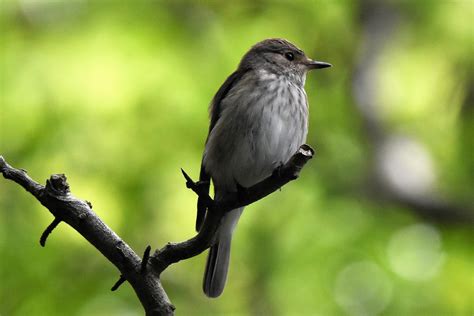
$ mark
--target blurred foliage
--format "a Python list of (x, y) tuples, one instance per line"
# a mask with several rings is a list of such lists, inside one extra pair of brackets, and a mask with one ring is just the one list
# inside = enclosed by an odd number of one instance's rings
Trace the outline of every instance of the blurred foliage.
[[(372, 148), (353, 97), (353, 76), (364, 41), (373, 34), (363, 33), (364, 5), (353, 0), (244, 1), (170, 1), (0, 0), (0, 152), (13, 166), (27, 168), (33, 179), (45, 179), (52, 173), (66, 173), (74, 195), (91, 201), (99, 216), (139, 253), (150, 243), (155, 249), (170, 241), (184, 240), (194, 234), (195, 196), (186, 189), (178, 168), (182, 167), (197, 177), (208, 125), (207, 106), (216, 90), (236, 66), (244, 52), (255, 42), (268, 37), (284, 37), (299, 45), (311, 57), (333, 63), (332, 69), (310, 74), (306, 83), (311, 109), (309, 143), (317, 148), (317, 156), (305, 169), (300, 179), (269, 197), (247, 208), (234, 238), (230, 275), (224, 295), (216, 300), (209, 300), (200, 291), (205, 255), (174, 265), (163, 274), (163, 284), (180, 315), (473, 315), (474, 295), (472, 233), (468, 225), (427, 222), (403, 205), (378, 202), (364, 187), (373, 167)], [(387, 1), (401, 19), (377, 62), (378, 81), (374, 83), (385, 129), (414, 137), (426, 147), (436, 169), (436, 191), (454, 201), (472, 202), (474, 164), (471, 153), (474, 138), (472, 44), (474, 10), (472, 1)], [(62, 223), (42, 249), (37, 240), (53, 217), (16, 184), (1, 180), (0, 191), (0, 315), (142, 315), (142, 308), (128, 284), (113, 293), (108, 291), (119, 275), (116, 269), (74, 231)]]

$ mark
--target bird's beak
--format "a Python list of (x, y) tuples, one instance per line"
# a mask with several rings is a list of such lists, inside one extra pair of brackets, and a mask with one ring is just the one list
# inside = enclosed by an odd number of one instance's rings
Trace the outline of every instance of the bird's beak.
[(329, 63), (324, 62), (320, 61), (316, 61), (314, 60), (308, 59), (306, 63), (305, 63), (309, 70), (310, 69), (319, 69), (331, 67), (333, 66)]

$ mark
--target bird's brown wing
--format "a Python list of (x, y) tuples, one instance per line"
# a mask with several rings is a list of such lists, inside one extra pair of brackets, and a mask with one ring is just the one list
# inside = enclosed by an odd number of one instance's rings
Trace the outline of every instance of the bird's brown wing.
[[(226, 97), (229, 92), (243, 76), (248, 70), (244, 70), (240, 69), (230, 75), (219, 89), (215, 95), (210, 105), (210, 125), (209, 129), (208, 138), (212, 130), (216, 124), (220, 116), (221, 110), (221, 104), (222, 100)], [(206, 211), (206, 204), (204, 199), (198, 197), (197, 207), (196, 230), (199, 231), (203, 223), (205, 217)], [(210, 177), (209, 173), (205, 169), (203, 163), (201, 163), (201, 167), (199, 180), (203, 189), (207, 193), (209, 193), (210, 185)]]

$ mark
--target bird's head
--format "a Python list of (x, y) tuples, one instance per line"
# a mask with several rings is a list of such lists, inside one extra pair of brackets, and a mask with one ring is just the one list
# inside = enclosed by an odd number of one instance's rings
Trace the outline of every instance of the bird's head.
[(278, 75), (284, 75), (299, 78), (304, 81), (305, 74), (310, 70), (331, 67), (331, 64), (324, 62), (313, 60), (307, 57), (303, 51), (285, 39), (274, 38), (264, 40), (254, 45), (244, 56), (240, 64), (239, 68), (244, 69), (248, 69), (263, 70)]

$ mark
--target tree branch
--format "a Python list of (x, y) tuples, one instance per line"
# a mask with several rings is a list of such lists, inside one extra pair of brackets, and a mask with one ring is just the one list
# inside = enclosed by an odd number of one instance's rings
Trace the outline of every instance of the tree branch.
[[(69, 187), (64, 174), (53, 174), (44, 186), (36, 182), (29, 177), (25, 170), (13, 168), (0, 155), (0, 171), (6, 179), (12, 180), (29, 192), (43, 205), (50, 211), (55, 218), (42, 235), (40, 243), (44, 246), (47, 237), (58, 224), (63, 221), (72, 227), (104, 255), (121, 272), (121, 276), (111, 290), (115, 290), (126, 280), (132, 285), (147, 315), (174, 315), (174, 308), (161, 284), (159, 276), (168, 266), (181, 260), (187, 259), (197, 255), (209, 248), (220, 221), (227, 211), (250, 204), (274, 192), (290, 181), (296, 179), (307, 161), (313, 157), (314, 153), (313, 149), (307, 145), (302, 145), (298, 151), (286, 164), (276, 169), (272, 175), (243, 192), (239, 191), (224, 200), (217, 202), (205, 194), (208, 210), (202, 228), (196, 236), (186, 241), (174, 244), (170, 243), (150, 256), (150, 246), (145, 250), (143, 262), (136, 253), (93, 212), (90, 202), (78, 199), (69, 193)], [(200, 196), (204, 196), (199, 187), (199, 183), (195, 182), (183, 171), (187, 181), (187, 186)]]
[(217, 202), (199, 189), (199, 183), (194, 182), (184, 171), (182, 171), (187, 181), (187, 186), (206, 201), (208, 210), (202, 227), (196, 236), (186, 241), (179, 243), (168, 243), (164, 248), (157, 250), (150, 259), (152, 265), (157, 273), (161, 273), (170, 265), (179, 261), (193, 257), (201, 253), (205, 250), (210, 247), (212, 240), (222, 218), (225, 213), (233, 209), (245, 206), (261, 199), (277, 190), (287, 183), (298, 178), (300, 172), (309, 159), (313, 158), (314, 150), (308, 145), (302, 145), (286, 164), (276, 169), (273, 174), (262, 181), (250, 187), (245, 189), (245, 195), (238, 192), (228, 195), (226, 199)]
[(30, 193), (53, 214), (55, 218), (69, 224), (96, 248), (113, 264), (119, 269), (123, 277), (131, 283), (145, 310), (147, 315), (172, 315), (174, 309), (161, 285), (159, 278), (153, 273), (141, 274), (141, 261), (139, 257), (130, 247), (97, 216), (89, 206), (87, 202), (78, 199), (69, 193), (69, 189), (65, 175), (52, 175), (44, 187), (30, 178), (24, 170), (12, 168), (0, 155), (0, 170), (4, 177), (17, 183)]

